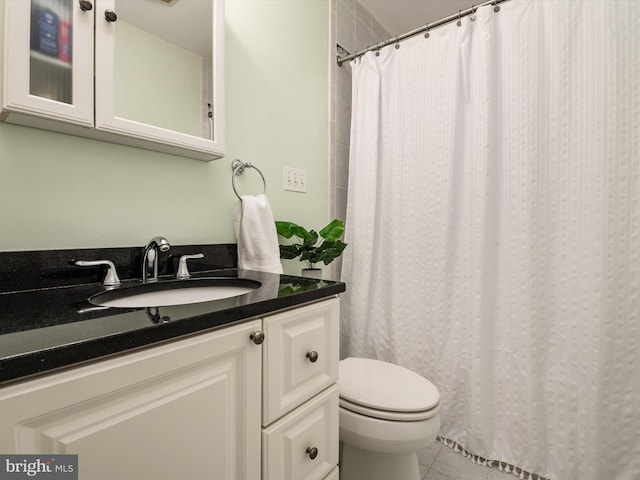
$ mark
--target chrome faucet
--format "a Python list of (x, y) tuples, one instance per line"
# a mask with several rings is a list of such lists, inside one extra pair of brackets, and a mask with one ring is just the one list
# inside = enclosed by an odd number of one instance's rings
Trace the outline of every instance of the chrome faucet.
[(145, 248), (142, 260), (142, 283), (155, 282), (158, 278), (158, 260), (159, 252), (165, 252), (170, 249), (170, 245), (166, 238), (160, 236), (156, 236), (149, 241)]

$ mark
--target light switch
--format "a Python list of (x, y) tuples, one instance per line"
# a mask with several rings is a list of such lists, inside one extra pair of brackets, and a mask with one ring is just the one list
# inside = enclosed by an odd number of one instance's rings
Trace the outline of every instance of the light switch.
[(292, 191), (306, 193), (307, 187), (306, 170), (289, 167), (285, 166), (283, 176), (283, 189), (288, 191)]

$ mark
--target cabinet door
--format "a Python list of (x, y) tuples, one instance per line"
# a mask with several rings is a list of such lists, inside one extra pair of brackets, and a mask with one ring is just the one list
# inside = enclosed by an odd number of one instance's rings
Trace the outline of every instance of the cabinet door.
[(250, 342), (249, 333), (260, 329), (260, 321), (254, 321), (215, 332), (207, 333), (25, 382), (0, 389), (0, 451), (7, 453), (40, 454), (78, 454), (80, 478), (95, 480), (132, 479), (238, 479), (259, 480), (260, 464), (254, 460), (260, 456), (260, 347)]
[[(223, 60), (224, 36), (224, 2), (210, 0), (177, 2), (168, 6), (165, 2), (133, 2), (129, 0), (96, 0), (96, 130), (144, 141), (156, 142), (171, 147), (218, 156), (223, 154), (224, 126), (224, 64)], [(111, 22), (105, 19), (106, 11), (116, 13)]]
[(333, 386), (273, 424), (263, 431), (263, 480), (321, 480), (336, 467), (338, 460), (338, 386)]
[(339, 467), (336, 466), (329, 474), (324, 480), (338, 480), (339, 478)]
[(265, 341), (263, 355), (264, 386), (265, 390), (263, 405), (263, 425), (267, 425), (310, 398), (323, 389), (337, 381), (339, 354), (339, 300), (336, 298), (268, 317), (264, 321)]
[(83, 10), (76, 0), (5, 0), (4, 29), (3, 116), (9, 112), (24, 113), (55, 120), (89, 127), (93, 125), (93, 35), (94, 15), (92, 10)]

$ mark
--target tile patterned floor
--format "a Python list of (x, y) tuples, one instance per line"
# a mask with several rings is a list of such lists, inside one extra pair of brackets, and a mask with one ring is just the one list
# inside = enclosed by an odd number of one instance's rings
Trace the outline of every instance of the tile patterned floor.
[(472, 462), (461, 454), (456, 452), (438, 441), (428, 448), (418, 452), (421, 476), (422, 480), (515, 480), (519, 477), (499, 471), (499, 469), (481, 466)]

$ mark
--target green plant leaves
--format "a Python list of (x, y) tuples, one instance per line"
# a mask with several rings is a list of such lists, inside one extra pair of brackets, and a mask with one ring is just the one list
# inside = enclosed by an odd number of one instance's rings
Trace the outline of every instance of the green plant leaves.
[[(292, 222), (275, 221), (278, 235), (288, 239), (296, 237), (303, 243), (296, 243), (280, 245), (280, 257), (284, 259), (293, 259), (299, 257), (301, 261), (306, 261), (312, 269), (316, 263), (321, 262), (327, 265), (342, 254), (347, 244), (338, 239), (344, 233), (344, 222), (340, 220), (334, 219), (318, 233), (313, 230), (309, 231), (302, 227)], [(319, 236), (324, 240), (318, 245)]]
[(294, 245), (279, 245), (280, 251), (280, 257), (283, 259), (293, 259), (299, 256), (302, 252), (300, 249), (300, 245)]
[(285, 238), (289, 239), (295, 236), (301, 239), (311, 241), (313, 236), (305, 228), (298, 225), (292, 222), (275, 221), (276, 226), (277, 234)]
[(323, 262), (326, 266), (330, 263), (341, 254), (347, 245), (339, 240), (331, 242), (325, 241), (316, 249), (312, 258), (315, 260), (314, 263)]
[(344, 232), (344, 222), (334, 219), (325, 227), (319, 232), (320, 236), (324, 239), (329, 242), (335, 242), (341, 237)]

